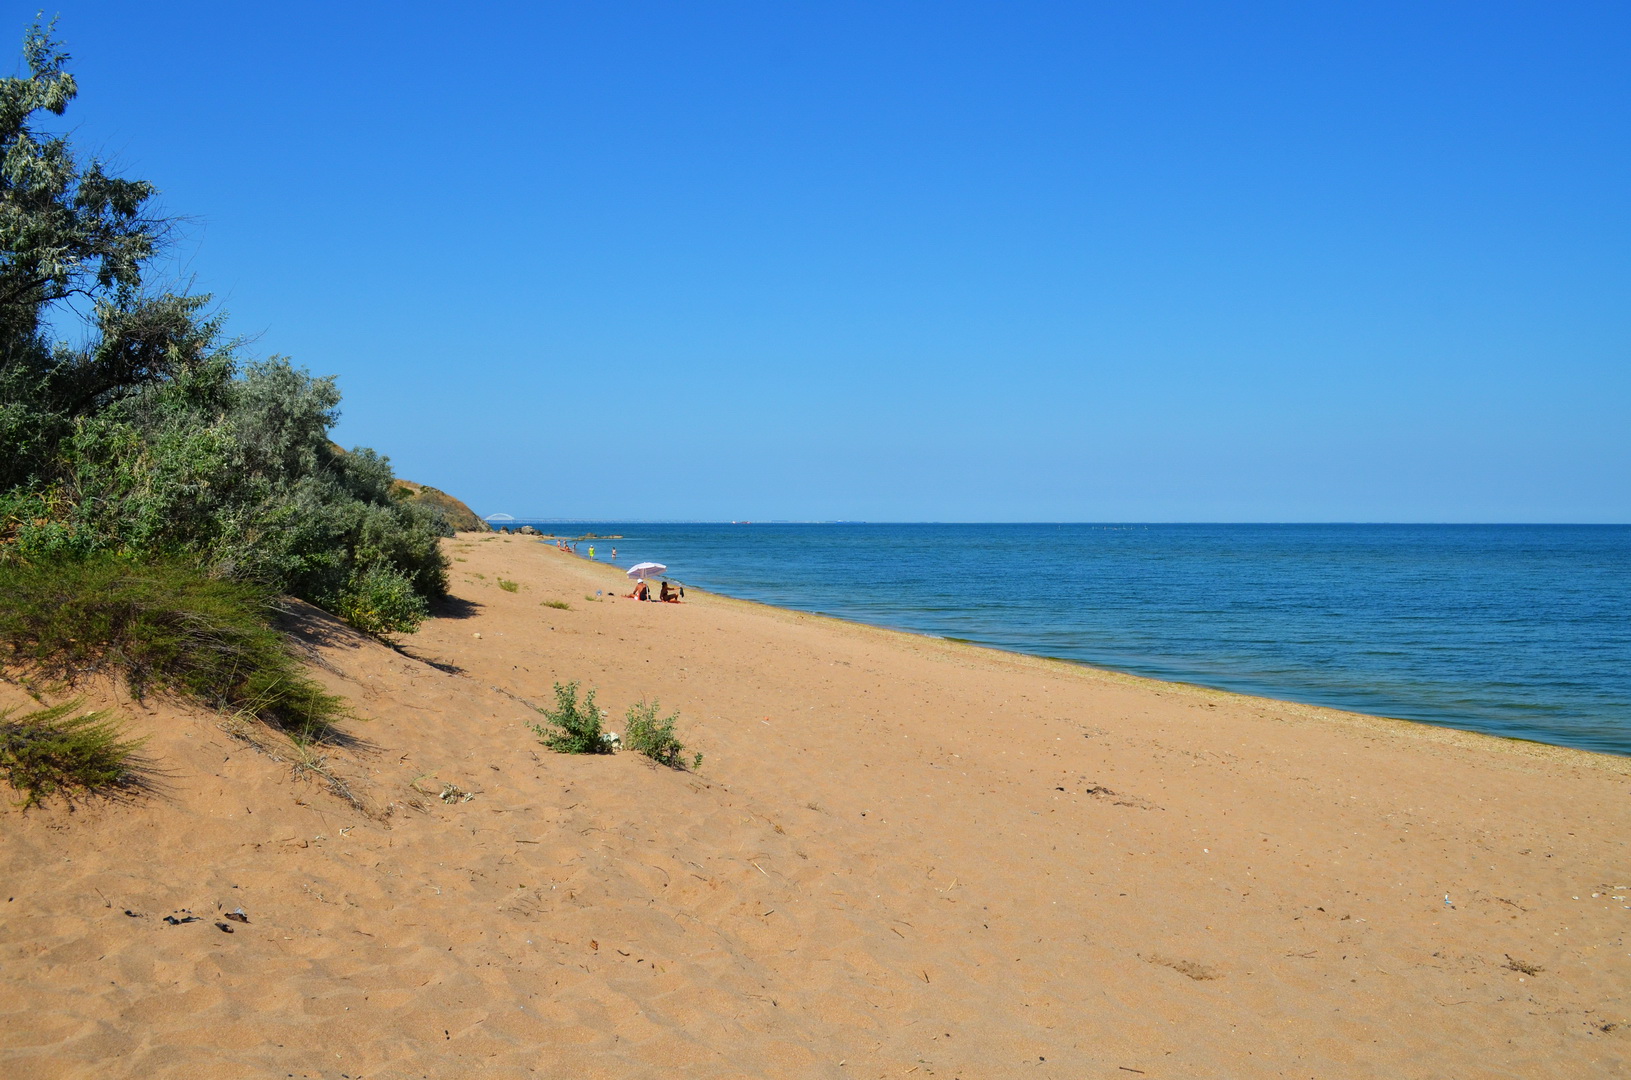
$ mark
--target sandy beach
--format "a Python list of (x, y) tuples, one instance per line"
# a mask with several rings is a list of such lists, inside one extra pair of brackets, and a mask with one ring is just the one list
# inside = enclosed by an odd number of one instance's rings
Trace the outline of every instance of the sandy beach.
[[(307, 607), (294, 620), (320, 679), (354, 704), (345, 742), (303, 762), (281, 741), (203, 712), (86, 686), (91, 704), (114, 703), (148, 741), (151, 791), (123, 801), (5, 811), (0, 863), (0, 1074), (9, 1077), (907, 1077), (1583, 1078), (1631, 1075), (1631, 761), (1124, 676), (755, 605), (692, 590), (683, 605), (632, 602), (621, 574), (527, 537), (462, 534), (448, 542), (456, 600), (396, 652)], [(548, 752), (526, 726), (567, 679), (595, 688), (615, 731), (630, 703), (655, 696), (703, 763), (692, 773), (661, 768), (634, 754), (574, 758)], [(30, 704), (19, 687), (3, 683), (0, 707)]]

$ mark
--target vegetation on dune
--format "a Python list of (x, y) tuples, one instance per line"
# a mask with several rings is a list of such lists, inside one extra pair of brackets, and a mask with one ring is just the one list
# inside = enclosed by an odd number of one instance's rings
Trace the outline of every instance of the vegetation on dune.
[(347, 589), (338, 597), (333, 610), (353, 626), (381, 638), (387, 638), (392, 631), (415, 630), (428, 614), (428, 604), (425, 597), (414, 591), (411, 581), (387, 566), (376, 564), (367, 568), (350, 580)]
[(137, 779), (133, 760), (142, 743), (127, 738), (106, 710), (75, 715), (81, 704), (75, 701), (14, 716), (15, 710), (0, 710), (0, 771), (14, 789), (24, 794), (24, 807), (36, 806), (49, 796), (60, 794), (70, 797), (76, 792), (98, 793), (132, 784)]
[[(304, 743), (320, 737), (347, 710), (308, 676), (273, 622), (274, 598), (292, 593), (376, 635), (412, 632), (447, 589), (449, 567), (438, 540), (452, 534), (441, 494), (397, 481), (386, 458), (369, 449), (342, 450), (329, 440), (341, 398), (332, 378), (315, 377), (280, 357), (254, 359), (226, 331), (209, 298), (150, 287), (174, 224), (156, 210), (153, 184), (116, 176), (102, 161), (79, 156), (58, 123), (78, 91), (51, 26), (36, 22), (24, 35), (25, 76), (0, 79), (0, 668), (67, 685), (90, 671), (122, 677), (135, 694), (162, 693), (267, 721)], [(59, 706), (0, 723), (0, 767), (31, 804), (53, 791), (124, 783), (133, 746), (106, 715)]]
[(260, 585), (210, 576), (183, 560), (131, 561), (106, 554), (48, 562), (0, 564), (0, 656), (7, 665), (46, 679), (66, 682), (90, 672), (120, 676), (138, 698), (155, 692), (257, 717), (304, 741), (318, 738), (348, 713), (342, 701), (320, 688), (290, 651), (287, 638), (269, 625), (272, 598)]
[(316, 378), (278, 357), (252, 362), (224, 332), (223, 317), (208, 313), (209, 298), (147, 290), (143, 280), (171, 234), (171, 222), (153, 212), (154, 186), (113, 176), (99, 160), (81, 161), (66, 138), (42, 128), (61, 114), (78, 92), (64, 51), (38, 23), (25, 36), (26, 77), (0, 79), (0, 561), (57, 566), (107, 553), (137, 560), (187, 558), (210, 575), (301, 596), (375, 633), (412, 631), (447, 586), (447, 565), (437, 541), (451, 532), (440, 508), (392, 496), (397, 484), (387, 459), (365, 448), (341, 453), (329, 440), (340, 398), (332, 378)]

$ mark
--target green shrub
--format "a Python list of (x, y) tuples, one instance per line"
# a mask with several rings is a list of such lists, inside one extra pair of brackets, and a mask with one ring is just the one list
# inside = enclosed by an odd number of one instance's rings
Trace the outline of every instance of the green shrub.
[(123, 677), (136, 698), (156, 692), (194, 700), (207, 706), (247, 712), (302, 739), (315, 738), (348, 714), (343, 702), (312, 680), (289, 650), (286, 638), (271, 625), (271, 597), (262, 587), (207, 575), (185, 560), (155, 560), (139, 563), (106, 554), (85, 559), (30, 563), (0, 563), (0, 647), (7, 662), (66, 683), (86, 673), (102, 672)]
[[(624, 747), (644, 755), (661, 764), (678, 769), (685, 769), (681, 754), (685, 748), (675, 735), (674, 728), (678, 713), (660, 719), (658, 702), (643, 700), (631, 706), (627, 712), (622, 742)], [(701, 760), (698, 754), (697, 763)]]
[(539, 709), (545, 722), (527, 725), (545, 745), (558, 752), (577, 754), (610, 753), (614, 746), (603, 732), (600, 712), (595, 703), (595, 691), (590, 689), (581, 705), (578, 699), (578, 682), (554, 685), (556, 704), (553, 710)]
[(414, 590), (412, 581), (402, 572), (384, 564), (376, 563), (354, 577), (333, 607), (335, 612), (356, 628), (382, 638), (393, 632), (412, 634), (429, 614), (428, 602)]
[(501, 590), (512, 593), (518, 592), (519, 586), (517, 582), (499, 577), (496, 583)]
[[(310, 463), (311, 472), (261, 469), (256, 457), (273, 452), (259, 443), (245, 450), (240, 471), (257, 477), (219, 518), (219, 538), (186, 549), (201, 551), (211, 564), (293, 594), (336, 613), (347, 596), (367, 595), (361, 584), (377, 566), (403, 575), (418, 596), (430, 602), (446, 595), (448, 563), (438, 544), (450, 531), (434, 508), (390, 498), (390, 466), (386, 459), (363, 448), (344, 453), (328, 443), (326, 427), (315, 425), (271, 440), (273, 449), (285, 438), (305, 444), (309, 453), (295, 456), (298, 463)], [(297, 372), (257, 364), (242, 379), (245, 391), (266, 379), (292, 399), (275, 415), (301, 414), (300, 397), (325, 382)], [(257, 408), (270, 408), (269, 403), (256, 397)], [(256, 426), (257, 432), (272, 423), (267, 419)]]
[(549, 607), (553, 609), (569, 611), (572, 610), (571, 603), (560, 600), (546, 600), (541, 602), (541, 606)]
[(135, 776), (131, 760), (143, 741), (124, 738), (121, 729), (106, 710), (72, 716), (81, 703), (71, 702), (27, 713), (13, 719), (14, 710), (0, 710), (0, 770), (14, 789), (24, 794), (24, 808), (37, 805), (52, 794), (61, 793), (71, 798), (72, 791), (95, 793), (131, 784)]
[[(238, 374), (230, 357), (215, 357), (162, 382), (142, 385), (104, 408), (68, 423), (47, 470), (20, 487), (0, 491), (0, 559), (42, 561), (110, 552), (137, 558), (186, 556), (215, 571), (299, 596), (374, 631), (412, 632), (428, 609), (428, 602), (446, 596), (448, 563), (438, 544), (450, 531), (435, 507), (391, 499), (392, 476), (388, 460), (368, 450), (340, 451), (327, 440), (339, 398), (331, 380), (315, 378), (276, 359), (248, 365)], [(427, 604), (403, 603), (403, 584)], [(0, 442), (0, 456), (18, 451)]]

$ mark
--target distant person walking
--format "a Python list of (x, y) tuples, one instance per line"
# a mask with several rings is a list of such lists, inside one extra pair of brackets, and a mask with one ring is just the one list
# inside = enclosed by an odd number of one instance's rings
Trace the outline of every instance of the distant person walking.
[(588, 548), (588, 557), (594, 560), (595, 556), (595, 548), (592, 544)]

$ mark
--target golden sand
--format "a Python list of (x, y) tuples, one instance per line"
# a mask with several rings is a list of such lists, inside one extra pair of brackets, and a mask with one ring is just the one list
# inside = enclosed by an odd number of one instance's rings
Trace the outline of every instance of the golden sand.
[[(150, 740), (155, 791), (129, 801), (5, 813), (0, 868), (0, 1077), (963, 1077), (1602, 1077), (1631, 1075), (1631, 857), (1627, 850), (1631, 762), (1118, 675), (691, 593), (681, 606), (584, 597), (623, 590), (622, 575), (530, 539), (467, 534), (449, 542), (459, 606), (393, 652), (306, 608), (299, 621), (320, 678), (355, 704), (352, 743), (300, 764), (276, 738), (245, 742), (213, 715), (105, 692)], [(643, 695), (681, 712), (680, 735), (705, 758), (695, 774), (660, 768), (634, 754), (576, 759), (547, 752), (525, 726), (558, 679), (596, 687), (613, 720)], [(27, 700), (0, 684), (0, 708)]]

